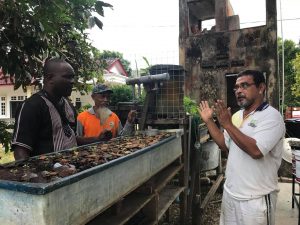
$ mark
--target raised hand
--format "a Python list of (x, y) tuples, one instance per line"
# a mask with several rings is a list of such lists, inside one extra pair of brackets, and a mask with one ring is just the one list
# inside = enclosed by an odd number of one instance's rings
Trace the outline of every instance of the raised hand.
[(208, 103), (208, 101), (201, 101), (199, 105), (198, 110), (200, 116), (205, 123), (206, 123), (213, 118), (214, 107), (210, 107)]
[(227, 108), (222, 100), (217, 100), (217, 102), (215, 104), (215, 110), (217, 117), (218, 120), (221, 126), (225, 128), (232, 123), (231, 120), (231, 108), (229, 107)]
[(130, 110), (130, 112), (129, 112), (127, 117), (127, 121), (132, 124), (135, 122), (137, 111), (135, 110)]

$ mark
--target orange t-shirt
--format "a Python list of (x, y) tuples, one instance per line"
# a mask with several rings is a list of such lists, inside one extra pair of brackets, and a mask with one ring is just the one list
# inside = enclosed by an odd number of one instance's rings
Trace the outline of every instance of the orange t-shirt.
[(119, 125), (120, 121), (118, 117), (113, 111), (106, 121), (105, 124), (101, 125), (100, 123), (100, 119), (97, 118), (96, 115), (88, 111), (83, 111), (85, 112), (80, 113), (77, 118), (78, 122), (80, 122), (83, 127), (83, 136), (86, 137), (96, 137), (98, 136), (106, 129), (111, 131), (113, 135), (113, 138), (117, 136), (118, 134)]

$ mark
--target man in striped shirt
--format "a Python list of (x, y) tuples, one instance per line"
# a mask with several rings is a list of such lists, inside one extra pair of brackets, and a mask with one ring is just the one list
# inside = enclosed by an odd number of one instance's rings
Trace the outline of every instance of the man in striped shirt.
[(69, 148), (77, 146), (75, 133), (76, 121), (76, 114), (71, 105), (66, 98), (71, 94), (74, 82), (75, 73), (71, 65), (65, 61), (60, 59), (55, 58), (46, 61), (44, 68), (44, 85), (41, 91), (33, 95), (25, 101), (23, 103), (16, 113), (16, 119), (12, 143), (12, 147), (14, 154), (16, 160), (23, 159), (33, 156)]
[(74, 82), (75, 73), (71, 65), (62, 59), (54, 58), (45, 62), (44, 71), (43, 89), (26, 100), (17, 111), (12, 143), (12, 148), (16, 160), (26, 159), (33, 156), (68, 149), (79, 145), (93, 143), (93, 142), (103, 140), (102, 136), (90, 138), (76, 137), (76, 118), (77, 116), (73, 106), (66, 98), (71, 95)]

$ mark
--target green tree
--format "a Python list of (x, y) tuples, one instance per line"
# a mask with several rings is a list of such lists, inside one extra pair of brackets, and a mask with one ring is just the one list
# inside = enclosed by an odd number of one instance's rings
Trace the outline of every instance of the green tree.
[(12, 133), (8, 131), (12, 129), (13, 129), (13, 125), (6, 124), (6, 122), (0, 120), (0, 145), (1, 143), (4, 147), (5, 149), (5, 152), (8, 152), (12, 134)]
[[(93, 0), (22, 0), (16, 1), (8, 0), (1, 0), (0, 4), (0, 65), (4, 73), (14, 77), (16, 89), (22, 85), (24, 89), (31, 81), (34, 78), (41, 78), (43, 62), (47, 57), (58, 56), (65, 58), (74, 68), (76, 73), (83, 81), (88, 80), (103, 69), (95, 62), (92, 56), (91, 51), (92, 46), (87, 42), (87, 35), (86, 30), (96, 24), (101, 30), (103, 25), (97, 16), (104, 16), (104, 8), (108, 7), (112, 8), (112, 5), (101, 1)], [(84, 85), (78, 83), (76, 88), (83, 89)]]
[(117, 105), (118, 102), (128, 102), (132, 101), (133, 97), (132, 89), (131, 86), (125, 85), (116, 85), (112, 86), (113, 93), (111, 94), (110, 103), (113, 106)]
[(147, 66), (147, 67), (140, 69), (140, 75), (143, 76), (149, 75), (150, 72), (149, 71), (151, 67), (151, 64), (150, 64), (148, 59), (146, 57), (142, 57)]
[(128, 60), (124, 59), (123, 54), (119, 52), (114, 51), (104, 50), (104, 51), (100, 53), (100, 60), (105, 61), (107, 59), (116, 59), (116, 58), (120, 60), (129, 77), (132, 75), (132, 70), (130, 66), (130, 62)]
[(295, 95), (296, 96), (298, 101), (297, 100), (297, 105), (294, 106), (300, 106), (300, 53), (298, 53), (296, 57), (293, 61), (294, 71), (295, 69), (295, 82), (292, 86), (292, 91), (293, 95)]
[[(284, 63), (285, 83), (285, 93), (284, 91), (285, 97), (285, 106), (294, 106), (300, 103), (300, 99), (299, 95), (298, 97), (291, 91), (293, 86), (295, 83), (295, 74), (296, 76), (295, 70), (293, 65), (293, 61), (296, 57), (297, 53), (300, 53), (300, 48), (296, 46), (296, 44), (291, 40), (285, 40), (284, 43)], [(282, 74), (282, 65), (281, 61), (282, 57), (282, 47), (281, 49), (282, 43), (282, 39), (278, 39), (278, 47), (279, 45), (278, 52), (280, 61), (279, 62), (279, 74)], [(282, 85), (282, 78), (280, 75), (280, 81)]]

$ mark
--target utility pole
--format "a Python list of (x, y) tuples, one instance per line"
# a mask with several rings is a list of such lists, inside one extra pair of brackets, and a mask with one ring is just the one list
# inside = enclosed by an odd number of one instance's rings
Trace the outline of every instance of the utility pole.
[(282, 45), (282, 95), (281, 110), (282, 117), (283, 115), (285, 99), (285, 93), (284, 95), (285, 89), (285, 78), (284, 67), (285, 69), (284, 64), (285, 60), (284, 59), (284, 39), (283, 32), (282, 17), (282, 13), (281, 0), (279, 0), (280, 6), (280, 15), (281, 29)]

